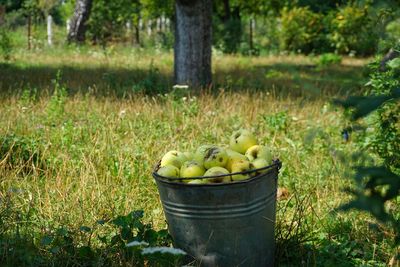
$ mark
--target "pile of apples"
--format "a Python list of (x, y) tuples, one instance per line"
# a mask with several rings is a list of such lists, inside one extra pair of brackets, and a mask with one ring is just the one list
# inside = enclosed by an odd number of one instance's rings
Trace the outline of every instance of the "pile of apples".
[[(201, 145), (194, 153), (188, 152), (182, 152), (174, 150), (166, 153), (162, 158), (160, 163), (160, 167), (157, 172), (160, 176), (170, 178), (186, 178), (179, 181), (191, 184), (222, 183), (244, 180), (261, 173), (261, 171), (257, 171), (246, 173), (241, 173), (247, 171), (259, 169), (271, 165), (273, 160), (271, 151), (265, 146), (259, 145), (254, 135), (249, 130), (241, 129), (233, 133), (230, 138), (229, 148), (225, 148), (215, 145)], [(194, 177), (208, 177), (201, 179), (189, 179)], [(212, 176), (227, 175), (220, 177), (214, 177)]]

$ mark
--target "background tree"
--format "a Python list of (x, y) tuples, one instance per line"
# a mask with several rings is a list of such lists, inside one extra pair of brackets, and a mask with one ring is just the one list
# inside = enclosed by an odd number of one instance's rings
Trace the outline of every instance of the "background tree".
[(89, 18), (92, 6), (92, 0), (77, 0), (76, 3), (74, 13), (72, 18), (70, 22), (70, 30), (68, 34), (67, 40), (69, 43), (74, 42), (81, 43), (85, 41), (86, 25), (86, 23)]
[(194, 86), (205, 86), (211, 84), (211, 61), (212, 9), (212, 0), (177, 0), (175, 5), (176, 9), (175, 39), (174, 58), (174, 67), (175, 83), (180, 84), (188, 84)]

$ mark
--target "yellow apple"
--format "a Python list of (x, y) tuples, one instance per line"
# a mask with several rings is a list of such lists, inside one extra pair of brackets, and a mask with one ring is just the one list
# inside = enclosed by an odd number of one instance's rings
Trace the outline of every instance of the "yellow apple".
[(253, 134), (249, 131), (244, 129), (240, 129), (240, 130), (234, 132), (230, 138), (230, 148), (235, 151), (244, 154), (247, 150), (249, 148), (252, 146), (257, 145), (257, 141)]
[[(262, 158), (257, 158), (251, 162), (253, 169), (258, 169), (269, 166), (270, 164), (266, 159)], [(264, 173), (268, 170), (261, 170), (263, 171), (258, 171), (254, 173), (255, 175), (263, 173)]]
[(184, 154), (184, 153), (174, 150), (168, 152), (162, 157), (160, 166), (162, 167), (168, 165), (172, 165), (178, 168), (180, 168), (185, 160), (186, 162), (186, 157)]
[(192, 180), (191, 180), (187, 183), (190, 184), (206, 184), (208, 183), (207, 179), (194, 179)]
[(193, 160), (194, 158), (194, 154), (191, 152), (186, 151), (182, 153), (185, 155), (187, 161), (188, 160)]
[(242, 154), (237, 152), (230, 149), (226, 149), (226, 151), (228, 155), (228, 159), (227, 163), (225, 167), (228, 171), (232, 172), (232, 164), (234, 161), (243, 160), (247, 160), (246, 156)]
[(223, 148), (216, 146), (212, 146), (206, 150), (203, 161), (204, 166), (207, 170), (213, 167), (225, 167), (227, 163), (228, 159), (228, 157), (227, 152)]
[[(252, 167), (250, 162), (247, 160), (237, 160), (239, 161), (234, 161), (232, 164), (232, 173), (240, 172), (244, 172), (250, 170), (251, 170)], [(238, 181), (247, 179), (251, 176), (248, 174), (236, 174), (232, 175), (232, 180), (234, 181)]]
[(176, 167), (172, 165), (167, 165), (162, 167), (156, 172), (160, 175), (164, 177), (179, 177), (179, 169)]
[(270, 164), (272, 163), (272, 154), (269, 149), (265, 146), (261, 145), (255, 145), (249, 148), (248, 148), (245, 154), (249, 161), (252, 161), (259, 158), (263, 158), (264, 159)]
[(208, 149), (212, 147), (212, 145), (203, 145), (199, 146), (195, 153), (193, 157), (194, 160), (198, 161), (198, 162), (203, 164), (204, 158)]
[[(231, 173), (226, 169), (222, 167), (213, 167), (209, 169), (204, 173), (204, 176), (217, 176)], [(212, 178), (206, 179), (210, 182), (216, 183), (225, 182), (229, 182), (231, 181), (231, 177), (229, 176), (226, 176), (222, 177)]]
[[(180, 170), (180, 177), (182, 178), (199, 177), (204, 175), (205, 171), (205, 169), (202, 164), (197, 161), (193, 160), (188, 161), (184, 162)], [(184, 182), (188, 182), (191, 180), (184, 180)]]

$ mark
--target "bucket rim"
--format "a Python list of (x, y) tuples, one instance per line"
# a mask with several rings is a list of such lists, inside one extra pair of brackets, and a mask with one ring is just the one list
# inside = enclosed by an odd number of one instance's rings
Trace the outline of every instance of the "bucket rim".
[[(153, 178), (158, 181), (163, 183), (187, 186), (220, 186), (232, 184), (239, 184), (248, 183), (252, 181), (256, 180), (273, 172), (275, 169), (278, 173), (282, 166), (282, 162), (278, 159), (274, 159), (271, 165), (256, 169), (240, 172), (211, 176), (182, 177), (166, 177), (161, 175), (156, 172), (160, 167), (160, 161), (154, 168), (152, 174)], [(226, 182), (214, 183), (199, 184), (195, 184), (183, 183), (183, 181), (188, 180), (199, 180), (217, 178), (221, 178), (241, 174), (248, 174), (256, 172), (261, 171), (268, 171), (257, 175), (243, 180)]]

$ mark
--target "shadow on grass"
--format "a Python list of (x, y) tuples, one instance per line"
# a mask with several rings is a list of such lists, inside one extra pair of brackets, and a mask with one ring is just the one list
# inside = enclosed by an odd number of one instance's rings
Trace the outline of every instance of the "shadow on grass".
[[(30, 236), (24, 236), (18, 235), (8, 236), (0, 235), (0, 247), (2, 251), (0, 258), (1, 266), (9, 267), (16, 266), (128, 266), (182, 266), (180, 265), (174, 265), (172, 262), (162, 258), (153, 258), (152, 264), (140, 261), (143, 259), (137, 257), (134, 250), (130, 250), (121, 246), (116, 247), (110, 243), (105, 247), (97, 249), (73, 242), (74, 235), (80, 235), (70, 232), (57, 241), (61, 245), (45, 246), (46, 237), (42, 237), (40, 244)], [(296, 240), (286, 240), (284, 253), (276, 253), (275, 266), (344, 266), (342, 267), (359, 266), (368, 262), (367, 266), (384, 266), (384, 262), (370, 258), (369, 255), (365, 255), (361, 244), (354, 241), (336, 242), (328, 240), (319, 241), (314, 244), (298, 244)]]
[(59, 72), (61, 77), (60, 83), (66, 86), (69, 94), (82, 93), (84, 94), (89, 93), (100, 96), (112, 96), (123, 97), (128, 94), (137, 93), (154, 94), (166, 92), (172, 87), (172, 81), (168, 76), (161, 73), (157, 68), (153, 67), (146, 69), (130, 69), (99, 67), (79, 67), (63, 65), (64, 66), (33, 66), (25, 67), (14, 64), (0, 64), (0, 75), (2, 78), (0, 81), (0, 93), (3, 95), (15, 95), (28, 88), (36, 89), (40, 93), (50, 93), (54, 87), (53, 82)]
[[(16, 195), (25, 194), (21, 192), (10, 192), (5, 195), (0, 195), (0, 266), (129, 266), (181, 266), (176, 264), (176, 259), (159, 255), (148, 258), (143, 257), (139, 247), (127, 247), (126, 243), (133, 241), (144, 241), (153, 247), (158, 246), (170, 246), (172, 241), (166, 230), (155, 231), (150, 224), (142, 223), (143, 211), (139, 210), (132, 211), (126, 215), (120, 215), (111, 220), (99, 220), (88, 226), (73, 227), (61, 226), (54, 227), (45, 222), (35, 211), (24, 211), (12, 200)], [(276, 229), (276, 243), (275, 266), (385, 266), (385, 261), (369, 242), (372, 236), (364, 236), (354, 237), (354, 227), (351, 221), (333, 217), (328, 221), (323, 221), (324, 229), (316, 228), (316, 225), (321, 225), (321, 221), (313, 215), (310, 196), (293, 197), (286, 201), (282, 201), (279, 205)], [(384, 235), (375, 236), (375, 242), (380, 243), (385, 239)]]
[[(105, 67), (95, 67), (60, 65), (62, 66), (33, 65), (28, 67), (12, 63), (2, 63), (0, 67), (0, 96), (18, 95), (22, 90), (31, 88), (36, 89), (39, 93), (50, 92), (53, 87), (52, 81), (60, 70), (62, 78), (61, 83), (66, 85), (70, 94), (79, 93), (90, 93), (97, 96), (109, 96), (124, 97), (137, 93), (152, 95), (170, 92), (173, 86), (172, 72), (161, 72), (157, 67), (151, 66), (146, 69), (136, 69)], [(268, 65), (256, 65), (249, 67), (239, 65), (232, 68), (216, 69), (213, 78), (213, 88), (229, 91), (242, 91), (255, 92), (264, 91), (276, 96), (304, 97), (314, 99), (347, 95), (361, 89), (362, 85), (365, 81), (362, 67), (338, 65), (329, 66), (322, 68), (314, 65), (286, 64), (280, 63)]]
[[(366, 259), (361, 250), (361, 246), (351, 242), (337, 243), (326, 239), (324, 242), (316, 245), (312, 244), (308, 244), (297, 246), (289, 246), (291, 252), (280, 255), (280, 258), (276, 258), (275, 265), (278, 266), (322, 266), (338, 266), (345, 267), (360, 266), (362, 262), (369, 262), (373, 265), (366, 265), (369, 266), (374, 266), (371, 259)], [(375, 265), (380, 262), (374, 261)]]
[(380, 244), (388, 238), (381, 232), (372, 230), (370, 224), (365, 224), (365, 227), (361, 229), (355, 229), (355, 225), (353, 221), (334, 213), (321, 217), (316, 214), (311, 195), (300, 196), (298, 193), (294, 193), (289, 199), (278, 201), (277, 216), (275, 235), (276, 244), (275, 261), (277, 266), (385, 266), (386, 256), (372, 244)]

